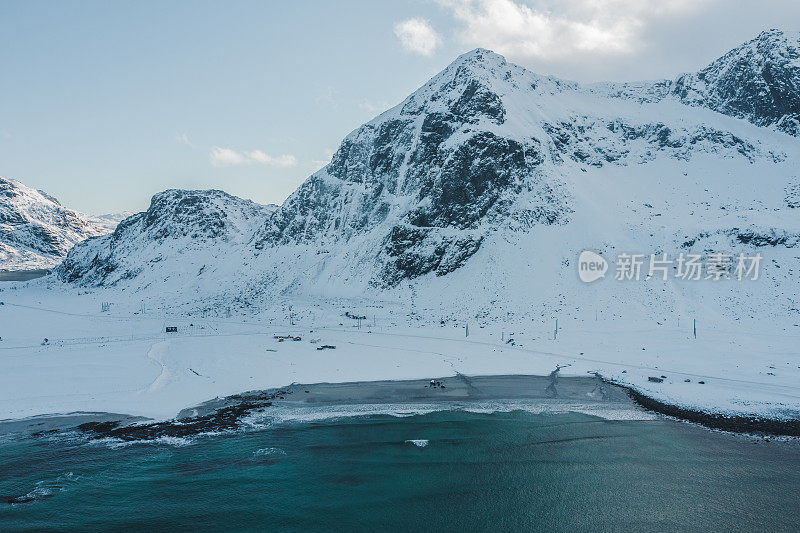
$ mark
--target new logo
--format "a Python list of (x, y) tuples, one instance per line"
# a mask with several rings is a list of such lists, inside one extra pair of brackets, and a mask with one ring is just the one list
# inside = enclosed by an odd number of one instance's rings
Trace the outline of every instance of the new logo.
[(578, 260), (578, 273), (581, 280), (586, 283), (590, 283), (604, 277), (608, 267), (607, 261), (601, 255), (589, 250), (585, 250), (580, 253)]

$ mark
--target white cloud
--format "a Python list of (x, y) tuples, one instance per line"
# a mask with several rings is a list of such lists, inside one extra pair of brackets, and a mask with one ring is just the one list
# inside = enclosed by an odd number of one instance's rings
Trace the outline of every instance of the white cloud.
[(271, 156), (260, 150), (254, 150), (248, 154), (251, 160), (255, 162), (271, 166), (282, 167), (288, 167), (295, 166), (297, 163), (296, 159), (294, 155), (286, 154), (275, 156)]
[(194, 147), (194, 145), (189, 139), (187, 134), (185, 133), (179, 133), (177, 134), (176, 135), (176, 140), (182, 144), (186, 145), (184, 146)]
[(210, 159), (213, 166), (233, 166), (245, 164), (248, 162), (248, 158), (244, 155), (234, 150), (226, 148), (214, 147), (211, 148)]
[(426, 20), (417, 18), (412, 18), (395, 24), (394, 29), (394, 33), (400, 40), (403, 47), (408, 51), (426, 56), (430, 56), (433, 52), (441, 43), (441, 38)]
[(276, 156), (272, 156), (260, 150), (255, 150), (248, 152), (241, 152), (231, 149), (218, 147), (216, 146), (211, 148), (210, 159), (212, 165), (220, 167), (246, 165), (256, 163), (280, 168), (295, 166), (297, 163), (295, 156), (288, 154), (284, 154)]
[(522, 59), (552, 60), (587, 54), (610, 56), (630, 54), (641, 48), (646, 40), (648, 27), (663, 17), (684, 13), (701, 7), (715, 0), (562, 0), (556, 1), (536, 0), (438, 0), (463, 27), (458, 36), (462, 42), (491, 49), (499, 53)]

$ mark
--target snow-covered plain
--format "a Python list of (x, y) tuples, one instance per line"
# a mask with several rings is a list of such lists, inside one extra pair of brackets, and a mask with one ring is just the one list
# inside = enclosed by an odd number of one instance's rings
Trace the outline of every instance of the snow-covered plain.
[[(556, 340), (553, 322), (494, 324), (469, 323), (469, 338), (463, 324), (438, 324), (409, 318), (406, 307), (388, 302), (347, 300), (309, 302), (281, 300), (261, 314), (245, 318), (203, 318), (201, 314), (168, 313), (115, 304), (108, 313), (100, 310), (107, 293), (83, 294), (8, 283), (0, 293), (0, 369), (0, 419), (17, 419), (36, 415), (78, 412), (113, 412), (165, 419), (206, 400), (246, 391), (303, 383), (444, 377), (455, 375), (548, 374), (561, 364), (563, 377), (597, 372), (666, 402), (728, 414), (754, 414), (782, 418), (800, 415), (800, 366), (795, 355), (800, 326), (789, 331), (731, 323), (727, 330), (718, 323), (710, 331), (700, 322), (696, 340), (689, 322), (663, 324), (617, 320), (594, 321), (561, 315)], [(303, 340), (278, 342), (273, 335), (300, 335)], [(348, 311), (368, 316), (361, 324), (343, 315)], [(178, 325), (178, 334), (165, 334), (165, 325)], [(663, 383), (650, 383), (647, 377), (664, 375)], [(337, 346), (335, 350), (317, 350), (323, 343)]]

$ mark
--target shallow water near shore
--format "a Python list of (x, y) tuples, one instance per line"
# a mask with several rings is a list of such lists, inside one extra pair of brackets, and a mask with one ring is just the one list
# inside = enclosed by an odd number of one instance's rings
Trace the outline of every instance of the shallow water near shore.
[[(793, 442), (767, 442), (720, 433), (662, 418), (647, 420), (608, 420), (589, 414), (569, 412), (473, 412), (456, 409), (400, 417), (384, 414), (322, 418), (314, 421), (264, 420), (246, 430), (170, 442), (118, 444), (84, 439), (67, 433), (50, 436), (6, 435), (0, 441), (0, 531), (62, 528), (147, 530), (180, 526), (204, 530), (257, 529), (302, 531), (330, 529), (513, 530), (696, 530), (793, 529), (800, 520), (800, 448)], [(8, 496), (26, 496), (18, 503), (7, 503)]]

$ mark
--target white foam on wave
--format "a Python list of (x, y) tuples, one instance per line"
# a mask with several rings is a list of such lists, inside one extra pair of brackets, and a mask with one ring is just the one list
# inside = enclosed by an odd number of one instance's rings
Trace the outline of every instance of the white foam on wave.
[(286, 455), (286, 452), (279, 448), (273, 447), (268, 447), (266, 448), (262, 448), (254, 451), (253, 454), (255, 456), (275, 456)]
[(53, 488), (47, 487), (38, 487), (21, 496), (16, 498), (16, 501), (11, 501), (12, 505), (19, 503), (28, 503), (32, 501), (37, 501), (45, 499), (52, 496), (57, 492)]
[(42, 500), (47, 499), (53, 496), (57, 493), (65, 490), (69, 484), (77, 482), (80, 476), (75, 475), (73, 472), (68, 472), (50, 480), (44, 480), (36, 482), (35, 488), (23, 495), (15, 497), (11, 504), (13, 505), (29, 503)]
[(463, 410), (468, 412), (489, 414), (494, 413), (505, 413), (519, 410), (533, 414), (557, 414), (578, 413), (593, 416), (611, 421), (642, 421), (658, 419), (658, 415), (644, 410), (635, 406), (606, 404), (600, 403), (583, 403), (575, 401), (561, 400), (545, 403), (540, 401), (520, 400), (501, 400), (484, 403), (477, 402), (466, 405)]
[(522, 400), (456, 401), (451, 402), (411, 403), (347, 404), (322, 406), (276, 406), (265, 411), (251, 414), (243, 419), (243, 423), (256, 429), (265, 428), (275, 424), (297, 422), (314, 422), (342, 418), (365, 416), (385, 415), (397, 417), (406, 417), (446, 411), (459, 411), (488, 414), (521, 411), (533, 414), (558, 414), (577, 413), (589, 415), (608, 420), (622, 421), (643, 420), (654, 420), (658, 416), (632, 405), (586, 402), (556, 399), (550, 400)]
[(409, 439), (404, 442), (409, 443), (414, 445), (420, 448), (424, 448), (429, 444), (429, 440), (427, 439)]
[[(89, 442), (91, 444), (105, 446), (112, 449), (118, 449), (130, 446), (143, 444), (150, 445), (163, 445), (175, 447), (182, 447), (191, 445), (196, 442), (196, 437), (202, 434), (191, 437), (176, 437), (164, 436), (151, 439), (129, 440), (125, 440), (117, 438), (107, 437), (93, 440)], [(211, 433), (206, 433), (203, 435), (211, 435)]]

